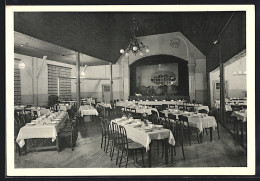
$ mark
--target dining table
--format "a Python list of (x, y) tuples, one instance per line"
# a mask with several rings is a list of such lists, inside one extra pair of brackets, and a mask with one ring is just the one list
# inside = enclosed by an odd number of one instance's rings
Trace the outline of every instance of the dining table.
[(62, 103), (58, 105), (60, 111), (66, 111), (71, 109), (72, 105), (68, 104), (69, 103), (65, 104), (63, 103), (62, 105)]
[[(174, 137), (172, 133), (169, 129), (161, 128), (157, 128), (152, 124), (147, 125), (147, 126), (139, 119), (135, 119), (124, 117), (120, 118), (118, 118), (110, 121), (112, 122), (110, 123), (114, 122), (122, 126), (126, 129), (127, 135), (127, 137), (140, 144), (143, 145), (148, 153), (149, 167), (153, 166), (152, 165), (151, 154), (151, 144), (152, 140), (162, 140), (166, 143), (168, 143), (174, 146), (175, 145), (175, 141)], [(166, 146), (165, 149), (165, 163), (168, 164), (168, 144), (163, 144)]]
[(98, 116), (98, 111), (91, 105), (81, 105), (79, 109), (79, 110), (81, 117), (83, 117), (86, 122), (87, 120), (87, 116), (91, 116), (90, 117), (93, 121), (93, 115), (96, 120), (96, 116)]
[(56, 139), (56, 145), (53, 147), (56, 148), (58, 152), (59, 150), (58, 132), (68, 118), (68, 113), (64, 111), (60, 111), (58, 112), (50, 113), (43, 115), (39, 117), (35, 120), (33, 120), (29, 123), (28, 123), (20, 129), (18, 135), (16, 139), (16, 141), (21, 149), (24, 145), (26, 149), (26, 140), (36, 138), (50, 138), (53, 143)]
[[(210, 129), (210, 141), (212, 141), (212, 129), (216, 129), (217, 128), (217, 124), (216, 120), (214, 116), (209, 116), (206, 114), (202, 113), (198, 113), (183, 111), (175, 109), (167, 109), (169, 110), (160, 111), (165, 114), (165, 117), (168, 117), (168, 114), (171, 114), (176, 116), (176, 119), (179, 119), (178, 116), (181, 115), (188, 117), (188, 121), (190, 126), (198, 128), (200, 136), (202, 137), (202, 133), (204, 129)], [(173, 122), (174, 122), (174, 120), (170, 120)]]

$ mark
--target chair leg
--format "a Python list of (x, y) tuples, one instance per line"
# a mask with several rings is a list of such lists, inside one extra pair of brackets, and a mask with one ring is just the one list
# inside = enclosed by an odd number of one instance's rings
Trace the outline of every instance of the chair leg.
[(219, 140), (220, 139), (219, 128), (218, 124), (217, 126), (217, 131)]
[(184, 160), (185, 160), (185, 155), (183, 145), (182, 143), (182, 152)]
[(126, 154), (126, 158), (127, 156), (126, 161), (126, 166), (125, 166), (127, 169), (128, 159), (129, 152), (127, 150)]
[(102, 133), (101, 143), (101, 147), (102, 149), (103, 141), (103, 135)]
[[(173, 146), (169, 146), (171, 147), (171, 163), (173, 163)], [(174, 151), (176, 154), (175, 150), (175, 146), (174, 149)]]
[(189, 136), (188, 140), (189, 138), (189, 143), (191, 147), (191, 133), (189, 129), (188, 131), (188, 138)]
[(119, 169), (121, 165), (121, 164), (124, 151), (122, 150), (121, 156), (119, 164)]
[(198, 144), (200, 144), (198, 132), (197, 130), (196, 135), (197, 133), (197, 138)]
[(116, 166), (118, 163), (119, 153), (119, 149), (118, 149), (116, 161)]
[(145, 165), (144, 164), (143, 151), (144, 150), (141, 150), (142, 158), (143, 168)]

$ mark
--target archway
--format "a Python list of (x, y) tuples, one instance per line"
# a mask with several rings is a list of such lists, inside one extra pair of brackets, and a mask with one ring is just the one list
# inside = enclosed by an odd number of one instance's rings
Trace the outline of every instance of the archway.
[[(169, 98), (173, 99), (176, 97), (184, 96), (189, 96), (189, 85), (188, 70), (187, 61), (174, 56), (168, 55), (155, 55), (153, 56), (145, 57), (140, 59), (136, 61), (130, 65), (130, 96), (134, 96), (137, 94), (141, 94), (144, 96), (156, 96)], [(170, 90), (172, 86), (175, 90)]]

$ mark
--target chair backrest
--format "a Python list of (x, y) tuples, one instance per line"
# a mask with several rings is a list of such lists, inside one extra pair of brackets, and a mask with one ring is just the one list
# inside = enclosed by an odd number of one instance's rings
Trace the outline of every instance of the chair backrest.
[(183, 105), (178, 105), (178, 109), (181, 110), (185, 110), (185, 106)]
[(175, 109), (175, 105), (173, 104), (169, 104), (169, 108), (171, 109)]
[(159, 112), (159, 117), (161, 118), (165, 118), (165, 113), (164, 113), (160, 111)]
[(189, 112), (194, 112), (195, 111), (194, 106), (186, 106), (186, 110)]
[(186, 123), (184, 122), (188, 123), (188, 117), (181, 115), (178, 116), (180, 122), (181, 121), (183, 122), (181, 123)]
[(201, 109), (197, 111), (200, 113), (204, 113), (208, 114), (208, 111), (204, 109)]
[(126, 130), (123, 126), (119, 125), (119, 130), (120, 134), (119, 134), (120, 136), (118, 138), (119, 149), (124, 150), (124, 149), (126, 150), (128, 149), (128, 145), (127, 134)]
[(165, 110), (169, 107), (168, 104), (162, 104), (162, 110)]
[(242, 105), (231, 105), (232, 111), (238, 111), (242, 110)]
[(168, 115), (169, 120), (170, 119), (176, 121), (176, 115), (174, 115), (170, 113)]
[(152, 120), (150, 120), (154, 123), (152, 124), (158, 124), (159, 120), (158, 119), (158, 115), (156, 111), (152, 110), (151, 111), (152, 114), (151, 117)]
[(183, 136), (184, 132), (183, 129), (183, 125), (182, 121), (177, 120), (175, 123), (175, 124), (172, 131), (175, 141), (175, 146), (182, 145), (183, 145)]

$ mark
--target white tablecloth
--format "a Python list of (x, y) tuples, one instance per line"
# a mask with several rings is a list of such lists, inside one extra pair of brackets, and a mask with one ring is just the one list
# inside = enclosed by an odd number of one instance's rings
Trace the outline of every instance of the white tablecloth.
[(98, 113), (97, 111), (93, 106), (89, 105), (82, 105), (81, 107), (80, 105), (79, 111), (82, 117), (85, 115), (96, 115), (97, 117)]
[(97, 107), (103, 107), (112, 109), (112, 108), (111, 104), (105, 103), (101, 103), (103, 102), (99, 103), (98, 102)]
[(31, 111), (37, 111), (38, 118), (39, 117), (43, 115), (48, 114), (50, 113), (50, 110), (49, 109), (41, 108), (40, 109), (36, 108), (32, 108)]
[(20, 147), (23, 147), (25, 143), (24, 139), (37, 138), (52, 138), (52, 142), (54, 142), (56, 139), (57, 134), (60, 128), (68, 118), (68, 113), (62, 111), (61, 114), (63, 114), (61, 121), (60, 121), (56, 124), (44, 124), (46, 125), (39, 124), (41, 123), (31, 126), (25, 125), (25, 126), (21, 128), (18, 134), (16, 141)]
[[(189, 125), (193, 127), (197, 127), (200, 131), (201, 133), (203, 130), (203, 128), (211, 128), (209, 127), (216, 128), (217, 126), (217, 124), (214, 116), (209, 116), (203, 117), (203, 118), (199, 116), (194, 115), (192, 116), (187, 116), (188, 118)], [(186, 113), (178, 112), (174, 112), (174, 110), (165, 110), (161, 112), (165, 113), (165, 115), (167, 118), (169, 113), (170, 114), (176, 115), (176, 119), (178, 119), (178, 116), (181, 115), (185, 114)], [(191, 114), (193, 114), (192, 112)]]
[(236, 117), (240, 120), (242, 120), (242, 122), (247, 122), (247, 113), (245, 112), (234, 111), (231, 115), (231, 116), (235, 116)]
[(190, 126), (195, 127), (197, 127), (198, 128), (200, 132), (202, 132), (204, 128), (211, 128), (211, 126), (214, 130), (217, 126), (217, 124), (215, 118), (212, 116), (207, 116), (202, 118), (200, 117), (192, 116), (188, 116), (188, 121)]
[(173, 105), (183, 105), (184, 102), (187, 102), (185, 101), (139, 101), (138, 104), (141, 105), (150, 105), (148, 106), (155, 105), (160, 105), (164, 104)]
[[(175, 144), (175, 140), (172, 133), (169, 129), (155, 129), (151, 132), (146, 132), (140, 127), (135, 128), (130, 125), (132, 124), (129, 124), (125, 125), (123, 120), (120, 122), (116, 120), (112, 120), (111, 122), (115, 122), (119, 125), (121, 125), (125, 127), (127, 133), (127, 137), (138, 143), (142, 144), (146, 149), (147, 152), (150, 148), (149, 147), (151, 140), (158, 140), (168, 138), (168, 142), (172, 145), (174, 146)], [(118, 120), (120, 120), (119, 118)]]
[(70, 109), (71, 109), (71, 105), (67, 104), (69, 105), (63, 104), (59, 104), (59, 110), (62, 111), (66, 111)]

